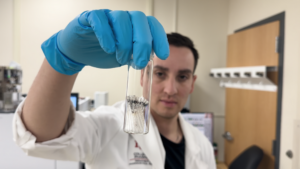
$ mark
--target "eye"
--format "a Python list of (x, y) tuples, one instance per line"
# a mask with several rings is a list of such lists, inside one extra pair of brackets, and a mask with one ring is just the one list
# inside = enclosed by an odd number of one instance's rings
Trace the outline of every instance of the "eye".
[(155, 75), (160, 78), (164, 78), (165, 77), (165, 73), (161, 72), (155, 72)]
[(183, 75), (179, 77), (181, 78), (179, 79), (187, 79), (187, 76)]
[(186, 75), (179, 75), (178, 78), (179, 81), (184, 81), (188, 79), (190, 77)]
[(157, 72), (156, 75), (159, 76), (163, 76), (163, 73), (161, 72)]

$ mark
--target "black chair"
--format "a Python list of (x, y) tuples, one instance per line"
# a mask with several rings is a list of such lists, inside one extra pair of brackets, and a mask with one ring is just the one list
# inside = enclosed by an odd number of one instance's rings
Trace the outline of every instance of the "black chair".
[(257, 169), (264, 155), (262, 149), (255, 145), (250, 147), (243, 152), (230, 164), (229, 169)]

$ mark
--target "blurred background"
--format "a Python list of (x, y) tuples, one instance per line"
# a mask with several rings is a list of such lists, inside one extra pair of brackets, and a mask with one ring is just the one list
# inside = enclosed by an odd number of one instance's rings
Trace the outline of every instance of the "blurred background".
[[(21, 65), (23, 74), (22, 81), (22, 93), (27, 94), (44, 58), (41, 48), (41, 44), (52, 35), (62, 29), (75, 17), (84, 11), (95, 9), (128, 10), (137, 10), (156, 17), (162, 24), (167, 33), (178, 32), (192, 39), (200, 55), (197, 69), (195, 73), (198, 77), (195, 85), (195, 89), (190, 97), (187, 107), (191, 113), (213, 112), (213, 141), (217, 146), (217, 161), (229, 166), (233, 159), (229, 159), (226, 163), (226, 155), (230, 149), (225, 148), (227, 144), (222, 135), (226, 130), (226, 95), (227, 89), (221, 86), (219, 81), (209, 76), (211, 69), (228, 67), (228, 37), (240, 29), (284, 12), (284, 20), (279, 21), (285, 26), (280, 28), (284, 35), (281, 40), (283, 47), (279, 56), (285, 56), (278, 65), (278, 71), (282, 73), (279, 78), (281, 84), (278, 88), (277, 102), (273, 105), (276, 109), (273, 133), (277, 142), (266, 144), (275, 151), (269, 160), (273, 164), (266, 164), (265, 168), (288, 169), (300, 169), (299, 147), (300, 133), (295, 124), (299, 124), (300, 118), (299, 102), (300, 72), (300, 19), (299, 0), (166, 0), (0, 0), (0, 66), (7, 66), (12, 61), (16, 62)], [(120, 100), (124, 100), (126, 85), (127, 70), (125, 66), (110, 70), (98, 69), (87, 66), (79, 75), (73, 89), (72, 93), (79, 93), (79, 97), (88, 97), (93, 100), (96, 91), (103, 91), (108, 93), (106, 104), (111, 105)], [(8, 152), (0, 151), (0, 169), (2, 160)], [(4, 144), (2, 136), (0, 134), (0, 144)], [(58, 167), (57, 162), (48, 168)], [(238, 116), (240, 121), (245, 120), (242, 116)], [(288, 155), (288, 151), (292, 152), (292, 157)], [(5, 128), (4, 130), (11, 130), (11, 128)]]

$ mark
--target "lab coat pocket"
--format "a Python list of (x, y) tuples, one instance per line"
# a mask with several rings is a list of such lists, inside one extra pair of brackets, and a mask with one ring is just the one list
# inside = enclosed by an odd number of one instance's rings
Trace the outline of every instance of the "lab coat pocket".
[(136, 141), (132, 138), (129, 140), (128, 153), (128, 164), (130, 169), (153, 169), (153, 168), (152, 164), (146, 155), (142, 150), (141, 148)]

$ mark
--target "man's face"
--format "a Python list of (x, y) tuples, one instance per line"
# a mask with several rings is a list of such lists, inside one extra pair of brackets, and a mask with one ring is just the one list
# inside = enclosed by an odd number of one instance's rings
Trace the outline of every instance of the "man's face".
[(168, 119), (176, 117), (181, 110), (185, 104), (189, 95), (193, 90), (196, 77), (193, 73), (194, 65), (194, 58), (191, 50), (185, 47), (177, 47), (170, 45), (170, 53), (169, 57), (165, 60), (161, 60), (157, 57), (154, 57), (152, 84), (151, 107), (151, 112), (154, 117), (160, 116), (159, 117)]

